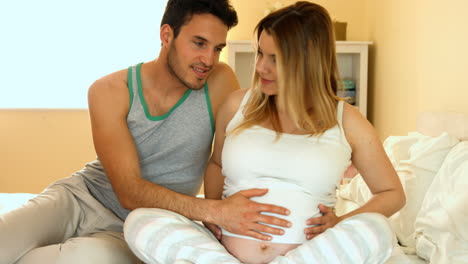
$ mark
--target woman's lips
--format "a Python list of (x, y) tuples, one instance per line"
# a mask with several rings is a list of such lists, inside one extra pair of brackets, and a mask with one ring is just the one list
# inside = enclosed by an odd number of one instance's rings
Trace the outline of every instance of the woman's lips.
[(262, 84), (267, 85), (271, 83), (273, 83), (273, 81), (271, 80), (269, 80), (262, 78), (261, 79)]

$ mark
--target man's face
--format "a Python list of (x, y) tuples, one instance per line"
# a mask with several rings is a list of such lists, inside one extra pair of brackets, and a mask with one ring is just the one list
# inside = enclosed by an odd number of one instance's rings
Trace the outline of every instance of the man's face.
[(219, 60), (219, 56), (222, 49), (226, 44), (226, 38), (228, 30), (227, 26), (218, 18), (210, 14), (195, 14), (188, 23), (181, 27), (179, 34), (172, 42), (168, 52), (167, 65), (172, 74), (183, 84), (190, 89), (198, 90), (202, 88), (214, 66)]

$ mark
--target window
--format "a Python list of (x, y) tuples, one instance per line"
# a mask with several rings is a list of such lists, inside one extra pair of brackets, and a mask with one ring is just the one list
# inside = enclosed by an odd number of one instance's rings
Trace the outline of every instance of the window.
[(1, 27), (0, 70), (1, 81), (0, 88), (0, 108), (87, 108), (87, 90), (94, 81), (102, 76), (140, 62), (152, 60), (158, 56), (160, 48), (159, 29), (166, 2), (161, 0), (143, 0), (135, 1), (113, 0), (13, 0), (15, 1), (0, 1), (0, 23)]

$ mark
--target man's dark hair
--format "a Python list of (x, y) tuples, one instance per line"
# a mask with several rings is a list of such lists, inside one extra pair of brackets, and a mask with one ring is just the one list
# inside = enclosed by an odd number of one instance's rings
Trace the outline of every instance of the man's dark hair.
[(219, 18), (229, 29), (237, 25), (238, 22), (237, 13), (231, 5), (229, 0), (169, 0), (166, 7), (161, 23), (161, 26), (165, 24), (170, 25), (174, 32), (174, 37), (175, 39), (178, 35), (182, 26), (189, 22), (194, 14), (211, 14)]

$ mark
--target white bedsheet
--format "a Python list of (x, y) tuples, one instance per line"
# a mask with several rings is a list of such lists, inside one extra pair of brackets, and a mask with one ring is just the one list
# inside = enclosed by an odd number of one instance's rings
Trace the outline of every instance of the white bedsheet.
[(425, 198), (421, 209), (415, 222), (416, 234), (416, 246), (419, 255), (431, 260), (431, 262), (443, 264), (460, 263), (468, 263), (468, 229), (465, 227), (468, 222), (468, 208), (466, 204), (468, 197), (466, 190), (468, 186), (468, 140), (460, 143), (451, 150), (444, 162), (439, 172), (432, 183)]

